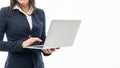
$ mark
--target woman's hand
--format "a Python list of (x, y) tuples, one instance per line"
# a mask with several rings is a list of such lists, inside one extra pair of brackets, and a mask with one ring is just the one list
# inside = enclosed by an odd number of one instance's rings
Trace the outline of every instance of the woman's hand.
[(55, 51), (61, 48), (51, 48), (49, 49), (42, 49), (42, 51), (46, 54), (50, 54)]
[(42, 42), (42, 40), (38, 38), (32, 37), (28, 39), (23, 42), (22, 45), (23, 49), (25, 47), (31, 46), (34, 42)]

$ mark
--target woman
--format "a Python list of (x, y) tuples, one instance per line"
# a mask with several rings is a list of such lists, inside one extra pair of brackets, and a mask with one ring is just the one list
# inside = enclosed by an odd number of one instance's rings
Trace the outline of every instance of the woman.
[[(33, 0), (10, 0), (10, 5), (9, 7), (5, 7), (1, 8), (0, 13), (0, 51), (8, 51), (8, 57), (6, 61), (5, 68), (44, 68), (44, 64), (42, 58), (41, 51), (45, 56), (49, 55), (57, 49), (58, 48), (48, 49), (41, 50), (27, 49), (23, 48), (29, 46), (30, 46), (34, 44), (43, 44), (45, 40), (45, 15), (43, 10), (35, 7), (35, 1)], [(7, 42), (3, 41), (3, 37), (5, 32), (8, 40)]]

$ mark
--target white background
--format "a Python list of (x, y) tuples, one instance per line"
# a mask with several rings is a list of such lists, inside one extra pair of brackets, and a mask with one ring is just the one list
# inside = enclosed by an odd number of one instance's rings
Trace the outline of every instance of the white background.
[[(46, 14), (47, 30), (51, 20), (54, 19), (81, 19), (82, 21), (82, 22), (73, 47), (63, 48), (62, 48), (54, 53), (50, 56), (48, 57), (44, 57), (44, 60), (46, 68), (120, 68), (120, 6), (119, 0), (36, 0), (36, 6), (40, 8), (44, 9), (44, 10)], [(0, 68), (3, 68), (6, 59), (7, 53), (4, 52), (0, 52)], [(1, 0), (0, 3), (0, 7), (6, 6), (9, 5), (9, 0)]]

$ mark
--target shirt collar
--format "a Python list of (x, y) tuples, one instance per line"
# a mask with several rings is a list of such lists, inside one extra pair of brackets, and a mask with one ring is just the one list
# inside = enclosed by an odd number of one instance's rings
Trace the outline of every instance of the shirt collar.
[(18, 9), (18, 10), (26, 15), (31, 15), (33, 11), (33, 8), (31, 6), (28, 12), (27, 13), (27, 14), (22, 10), (18, 4), (17, 4), (12, 8), (14, 9)]

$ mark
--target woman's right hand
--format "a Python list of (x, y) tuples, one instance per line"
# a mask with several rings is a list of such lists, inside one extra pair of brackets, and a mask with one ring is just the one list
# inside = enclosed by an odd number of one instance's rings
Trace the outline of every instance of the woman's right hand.
[(42, 40), (38, 38), (34, 37), (32, 37), (28, 39), (23, 42), (22, 45), (23, 48), (30, 46), (35, 42), (42, 42)]

